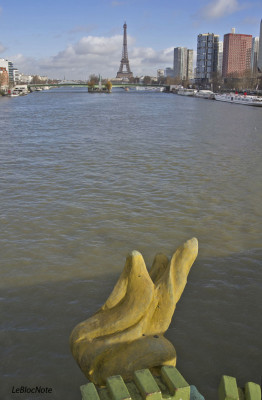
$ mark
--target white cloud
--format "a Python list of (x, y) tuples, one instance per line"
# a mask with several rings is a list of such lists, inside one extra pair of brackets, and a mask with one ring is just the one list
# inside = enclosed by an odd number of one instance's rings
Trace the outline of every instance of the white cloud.
[(202, 9), (200, 11), (201, 16), (207, 19), (214, 19), (223, 17), (232, 14), (237, 11), (238, 11), (242, 8), (239, 3), (238, 0), (214, 0), (211, 2), (206, 6)]
[(121, 49), (122, 37), (123, 36), (117, 35), (109, 38), (103, 37), (94, 37), (92, 36), (84, 37), (74, 46), (75, 54), (98, 54), (104, 56), (117, 52)]
[[(27, 58), (20, 54), (10, 58), (18, 69), (23, 73), (35, 75), (35, 74), (46, 75), (52, 78), (63, 78), (65, 75), (67, 79), (87, 79), (92, 73), (100, 74), (105, 78), (111, 78), (116, 76), (119, 68), (122, 55), (122, 35), (115, 35), (110, 37), (87, 36), (82, 38), (77, 42), (73, 44), (69, 44), (66, 48), (55, 55), (44, 59), (39, 59)], [(128, 36), (128, 51), (130, 67), (134, 75), (156, 75), (156, 69), (168, 66), (172, 66), (173, 56), (173, 48), (157, 51), (152, 48), (143, 48), (135, 47), (135, 38)]]

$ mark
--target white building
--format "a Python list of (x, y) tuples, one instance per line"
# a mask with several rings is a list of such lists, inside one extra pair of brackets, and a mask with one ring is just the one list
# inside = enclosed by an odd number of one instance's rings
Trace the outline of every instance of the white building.
[(158, 69), (157, 72), (157, 78), (160, 78), (165, 76), (165, 72), (164, 69)]
[(19, 74), (19, 82), (24, 82), (22, 83), (28, 84), (32, 82), (33, 76), (29, 75)]
[(174, 73), (174, 77), (183, 80), (187, 79), (187, 48), (185, 47), (177, 47), (175, 48), (174, 49), (173, 68)]
[(221, 41), (219, 41), (218, 50), (218, 61), (217, 72), (222, 75), (222, 71), (223, 59), (223, 42)]
[(8, 72), (8, 60), (6, 60), (2, 58), (0, 58), (0, 67), (3, 68), (5, 68)]
[(189, 80), (193, 80), (194, 78), (194, 69), (193, 65), (194, 53), (193, 49), (188, 49), (187, 52), (187, 79)]
[(197, 54), (196, 77), (196, 82), (199, 84), (209, 84), (212, 79), (213, 74), (218, 71), (218, 65), (219, 43), (219, 35), (215, 35), (214, 33), (209, 33), (205, 34), (199, 34), (197, 42)]
[(188, 79), (189, 80), (193, 79), (193, 50), (189, 49), (185, 47), (176, 47), (178, 48), (174, 48), (174, 57), (173, 64), (174, 76), (175, 78), (179, 78), (180, 80), (184, 80)]
[(252, 40), (251, 61), (251, 70), (254, 74), (255, 73), (257, 72), (258, 62), (259, 43), (259, 37), (253, 37)]

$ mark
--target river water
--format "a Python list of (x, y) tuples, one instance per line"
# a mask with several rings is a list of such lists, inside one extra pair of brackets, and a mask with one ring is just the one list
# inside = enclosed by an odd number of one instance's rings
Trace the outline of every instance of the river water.
[(0, 400), (18, 399), (18, 394), (12, 394), (13, 387), (41, 385), (52, 389), (52, 394), (27, 396), (19, 395), (19, 399), (80, 400), (79, 386), (87, 381), (69, 352), (69, 335), (75, 325), (92, 315), (106, 300), (124, 266), (126, 255), (134, 249), (141, 251), (149, 268), (156, 253), (161, 251), (170, 256), (179, 245), (191, 237), (198, 237), (199, 255), (189, 275), (186, 288), (178, 304), (166, 336), (176, 347), (178, 368), (188, 382), (197, 386), (206, 399), (216, 399), (219, 382), (223, 374), (235, 376), (240, 387), (248, 381), (260, 383), (262, 372), (261, 330), (262, 322), (262, 233), (262, 109), (167, 94), (117, 90), (110, 94), (88, 94), (86, 89), (60, 88), (16, 98), (0, 98), (0, 157), (1, 229), (0, 233), (1, 297), (1, 373)]

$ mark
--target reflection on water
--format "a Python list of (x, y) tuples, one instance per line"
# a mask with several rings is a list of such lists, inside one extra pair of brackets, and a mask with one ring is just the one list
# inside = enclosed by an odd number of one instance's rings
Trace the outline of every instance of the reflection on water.
[(54, 89), (18, 98), (0, 98), (1, 216), (1, 299), (4, 312), (1, 332), (5, 362), (3, 366), (4, 388), (0, 389), (1, 399), (11, 399), (12, 386), (41, 384), (55, 388), (54, 399), (79, 397), (79, 385), (86, 381), (69, 352), (68, 340), (71, 330), (77, 323), (91, 315), (107, 298), (124, 265), (126, 254), (135, 248), (142, 253), (149, 267), (157, 251), (171, 255), (176, 247), (188, 238), (197, 236), (200, 248), (198, 258), (189, 276), (187, 287), (178, 305), (167, 336), (175, 345), (178, 355), (178, 367), (189, 382), (196, 385), (207, 398), (215, 398), (221, 374), (234, 375), (243, 384), (250, 379), (260, 384), (261, 358), (261, 265), (261, 206), (262, 184), (261, 130), (262, 114), (259, 109), (159, 93), (114, 92), (110, 95), (102, 94), (88, 95), (84, 89)]

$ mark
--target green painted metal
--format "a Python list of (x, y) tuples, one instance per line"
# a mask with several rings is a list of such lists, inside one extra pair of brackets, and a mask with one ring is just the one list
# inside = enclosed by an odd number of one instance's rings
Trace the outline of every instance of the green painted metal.
[(108, 378), (106, 383), (106, 387), (98, 388), (92, 383), (81, 386), (82, 400), (190, 400), (204, 400), (204, 397), (200, 394), (195, 386), (190, 386), (176, 368), (172, 366), (168, 366), (162, 367), (160, 376), (153, 376), (148, 369), (136, 371), (134, 375), (134, 379), (128, 382), (124, 382), (121, 376), (119, 375)]
[(218, 392), (219, 396), (219, 400), (239, 400), (238, 390), (237, 385), (236, 378), (224, 375), (223, 375), (221, 379)]
[[(161, 376), (153, 376), (148, 369), (139, 370), (134, 373), (134, 380), (125, 383), (120, 375), (107, 378), (106, 387), (98, 388), (92, 383), (85, 384), (80, 387), (82, 396), (82, 400), (205, 400), (195, 386), (189, 384), (174, 366), (165, 366), (161, 368)], [(218, 392), (218, 396), (219, 400), (261, 400), (261, 386), (252, 382), (247, 382), (243, 390), (237, 386), (237, 382), (235, 377), (223, 375), (221, 379)]]
[(190, 387), (189, 385), (184, 378), (180, 373), (175, 367), (167, 366), (165, 366), (161, 368), (161, 373), (163, 380), (166, 384), (169, 389), (171, 394), (172, 394), (172, 399), (190, 400)]
[(97, 392), (95, 385), (92, 383), (88, 383), (88, 384), (80, 386), (80, 388), (82, 396), (82, 400), (100, 400), (100, 398)]
[(261, 400), (261, 388), (258, 384), (251, 382), (247, 382), (245, 385), (245, 399), (248, 400)]
[(170, 366), (163, 366), (161, 370), (161, 374), (164, 381), (167, 385), (171, 393), (174, 394), (176, 390), (176, 389), (180, 388), (189, 387), (189, 385), (184, 378), (177, 369), (177, 368)]
[(118, 376), (109, 377), (107, 380), (107, 388), (112, 400), (132, 400), (126, 385), (125, 384), (121, 376), (117, 375)]
[(135, 371), (134, 376), (134, 381), (141, 393), (143, 399), (146, 400), (162, 400), (162, 397), (160, 389), (152, 375), (148, 369), (143, 369), (145, 370), (141, 370)]

